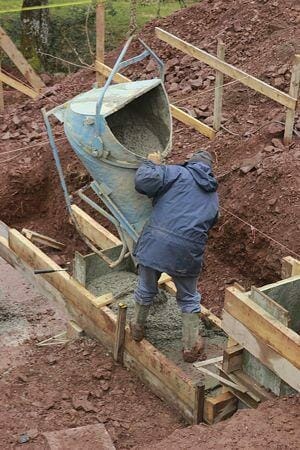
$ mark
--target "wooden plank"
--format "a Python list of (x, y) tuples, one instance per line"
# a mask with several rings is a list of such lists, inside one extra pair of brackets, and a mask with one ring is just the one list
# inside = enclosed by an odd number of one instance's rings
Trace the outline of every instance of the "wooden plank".
[[(193, 422), (194, 387), (191, 380), (183, 371), (170, 361), (145, 339), (138, 343), (132, 340), (128, 327), (126, 327), (124, 360), (126, 361), (126, 354), (129, 354), (131, 361), (135, 361), (137, 367), (142, 369), (136, 371), (137, 375), (144, 381), (147, 373), (147, 380), (160, 385), (165, 397), (169, 403), (177, 408), (180, 404), (180, 411), (185, 412), (187, 420)], [(9, 246), (6, 238), (0, 237), (0, 256), (2, 257), (19, 270), (21, 270), (34, 286), (38, 287), (42, 294), (63, 304), (74, 317), (76, 321), (87, 334), (96, 338), (111, 350), (113, 349), (116, 326), (116, 316), (109, 308), (105, 307), (98, 309), (91, 309), (89, 302), (76, 302), (69, 298), (64, 296), (53, 286), (52, 279), (47, 277), (37, 277), (33, 275), (30, 265), (32, 262), (32, 257), (28, 258), (27, 248), (26, 255), (29, 263), (17, 256)], [(23, 235), (19, 235), (24, 239)]]
[(223, 357), (223, 362), (222, 367), (225, 372), (229, 374), (230, 373), (239, 369), (242, 367), (242, 363), (243, 347), (238, 344), (234, 345), (234, 346), (225, 348), (224, 350)]
[(238, 398), (228, 390), (220, 394), (215, 397), (206, 397), (204, 401), (204, 411), (203, 418), (206, 423), (211, 424), (217, 423), (230, 417), (236, 412), (238, 405)]
[(119, 303), (118, 307), (118, 311), (116, 331), (114, 347), (113, 355), (115, 362), (116, 360), (119, 364), (123, 362), (124, 349), (125, 335), (126, 317), (127, 313), (127, 305), (120, 303)]
[(222, 324), (224, 331), (234, 338), (242, 346), (254, 356), (261, 361), (261, 363), (270, 369), (288, 384), (296, 390), (300, 392), (300, 370), (298, 369), (287, 360), (282, 357), (269, 346), (267, 345), (253, 333), (244, 325), (233, 317), (233, 316), (226, 311), (224, 311)]
[(81, 285), (85, 287), (86, 285), (86, 271), (87, 273), (86, 264), (86, 259), (77, 251), (75, 251), (75, 256), (73, 262), (73, 276)]
[(254, 303), (246, 294), (241, 292), (234, 287), (227, 287), (225, 295), (225, 300), (224, 309), (236, 319), (242, 323), (266, 344), (273, 348), (278, 353), (293, 364), (295, 367), (300, 368), (300, 336), (292, 330), (282, 325), (279, 321), (275, 319), (262, 308)]
[(188, 114), (182, 110), (171, 104), (170, 105), (170, 110), (173, 117), (183, 123), (190, 126), (202, 134), (210, 139), (214, 138), (216, 133), (215, 130), (197, 119), (196, 119)]
[(203, 367), (196, 367), (199, 371), (209, 376), (218, 380), (222, 384), (226, 386), (230, 387), (243, 393), (244, 393), (248, 390), (239, 384), (234, 383), (219, 375), (213, 372), (212, 372), (207, 369)]
[(207, 64), (216, 70), (237, 80), (243, 84), (287, 107), (296, 110), (297, 99), (288, 94), (285, 93), (252, 76), (241, 70), (198, 48), (193, 45), (188, 43), (166, 31), (159, 28), (155, 28), (156, 36), (163, 41), (189, 55)]
[(278, 303), (254, 286), (252, 286), (251, 289), (250, 297), (256, 304), (260, 306), (266, 311), (270, 314), (276, 319), (280, 321), (281, 323), (287, 327), (289, 327), (290, 321), (290, 317), (289, 312)]
[[(300, 82), (300, 55), (296, 55), (295, 58), (294, 64), (292, 69), (290, 85), (289, 94), (292, 97), (297, 99), (298, 98)], [(295, 117), (295, 109), (289, 108), (286, 113), (285, 129), (284, 134), (284, 144), (288, 144), (292, 141), (294, 125)]]
[[(249, 390), (245, 385), (244, 387), (246, 392), (242, 392), (235, 390), (228, 386), (228, 390), (231, 392), (241, 401), (247, 406), (251, 408), (257, 408), (258, 406), (261, 402), (262, 401), (260, 397), (253, 392), (253, 390)], [(231, 381), (235, 383), (238, 382), (242, 384), (243, 383), (235, 374), (237, 373), (226, 374), (226, 373), (220, 366), (219, 370), (223, 377), (229, 381)], [(253, 379), (253, 382), (250, 389), (254, 389), (253, 385), (254, 381)]]
[(193, 420), (193, 424), (197, 425), (203, 421), (204, 404), (205, 392), (205, 385), (201, 382), (200, 382), (195, 385), (195, 392), (194, 407)]
[(34, 231), (23, 228), (22, 230), (22, 234), (29, 240), (34, 243), (39, 243), (46, 246), (59, 250), (62, 250), (65, 246), (66, 245), (60, 242), (59, 242), (54, 239)]
[[(180, 109), (170, 103), (170, 110), (173, 117), (178, 120), (185, 124), (190, 126), (198, 131), (202, 134), (211, 139), (215, 138), (215, 130), (202, 122), (196, 119)], [(103, 75), (107, 77), (111, 74), (112, 69), (99, 61), (96, 60), (95, 64), (96, 70), (103, 74)], [(130, 82), (131, 80), (123, 75), (118, 73), (114, 76), (113, 80), (118, 83)]]
[(2, 72), (0, 72), (0, 81), (19, 91), (33, 99), (37, 98), (39, 95), (39, 93), (12, 78), (8, 76)]
[[(96, 297), (89, 292), (85, 288), (66, 272), (56, 272), (54, 273), (38, 275), (43, 277), (51, 283), (56, 288), (71, 302), (75, 304), (80, 309), (82, 308), (82, 304), (88, 305), (90, 309), (90, 313), (95, 314), (96, 309), (106, 305), (112, 302), (113, 298), (112, 294), (102, 296), (102, 299)], [(9, 246), (21, 259), (27, 263), (34, 269), (49, 269), (58, 270), (62, 268), (15, 229), (9, 229)]]
[[(105, 6), (104, 2), (99, 2), (96, 7), (96, 60), (97, 60), (103, 63), (105, 54)], [(98, 71), (96, 71), (96, 80), (99, 87), (103, 85), (105, 81), (105, 77)]]
[(222, 362), (223, 360), (223, 356), (220, 356), (216, 357), (202, 361), (197, 362), (193, 364), (196, 368), (201, 367), (203, 367), (209, 365), (214, 364), (218, 362)]
[(125, 352), (124, 355), (124, 365), (138, 375), (139, 378), (143, 381), (146, 386), (150, 387), (151, 391), (164, 401), (171, 405), (186, 419), (188, 423), (193, 424), (194, 420), (193, 401), (191, 404), (187, 404), (181, 400), (173, 389), (170, 389), (169, 385), (162, 382), (162, 380), (157, 377), (146, 367), (142, 364), (135, 358), (132, 357), (129, 353)]
[[(0, 81), (0, 112), (3, 112), (4, 110), (4, 97), (3, 84), (1, 80)], [(0, 62), (0, 74), (1, 72), (1, 60)]]
[[(81, 230), (91, 241), (102, 249), (107, 249), (116, 246), (121, 245), (121, 241), (115, 236), (107, 230), (76, 205), (72, 205), (72, 211), (81, 228)], [(173, 295), (176, 295), (176, 287), (173, 281), (169, 281), (170, 277), (166, 274), (162, 274), (159, 281), (159, 285)], [(202, 305), (201, 306), (201, 312), (206, 316), (208, 320), (219, 328), (222, 328), (221, 324), (221, 320), (216, 316), (209, 310)]]
[(120, 240), (107, 230), (95, 220), (80, 208), (76, 205), (72, 205), (71, 208), (76, 221), (79, 226), (82, 233), (94, 244), (103, 249), (107, 249), (120, 244), (121, 242)]
[[(221, 127), (222, 111), (223, 92), (224, 76), (222, 72), (216, 70), (215, 88), (214, 107), (214, 111), (213, 128), (217, 131), (219, 131)], [(217, 51), (217, 56), (219, 59), (224, 61), (225, 57), (225, 44), (220, 40), (218, 40)]]
[(43, 82), (39, 76), (35, 72), (31, 66), (24, 57), (23, 55), (17, 48), (13, 42), (0, 25), (0, 46), (23, 75), (25, 79), (29, 82), (36, 92), (39, 93), (45, 86)]
[(298, 275), (300, 275), (300, 261), (290, 256), (289, 256), (282, 258), (281, 263), (282, 261), (282, 279), (284, 279)]

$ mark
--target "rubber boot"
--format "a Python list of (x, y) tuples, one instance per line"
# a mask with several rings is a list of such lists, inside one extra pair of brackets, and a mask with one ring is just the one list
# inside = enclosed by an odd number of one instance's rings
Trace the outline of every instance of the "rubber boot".
[(130, 327), (132, 336), (134, 340), (139, 342), (144, 338), (145, 332), (145, 324), (150, 310), (150, 306), (144, 305), (142, 305), (136, 302), (135, 305), (134, 315), (134, 319), (130, 322)]
[(204, 346), (204, 342), (203, 338), (199, 334), (199, 324), (200, 322), (199, 313), (182, 313), (182, 320), (183, 324), (182, 329), (183, 353), (183, 357), (184, 361), (191, 363), (195, 362), (199, 357), (203, 355)]

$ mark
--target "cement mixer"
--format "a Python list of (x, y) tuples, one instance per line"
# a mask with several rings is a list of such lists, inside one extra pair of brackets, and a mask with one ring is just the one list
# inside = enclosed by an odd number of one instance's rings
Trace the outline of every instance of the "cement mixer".
[[(134, 183), (135, 171), (150, 152), (158, 151), (165, 157), (171, 148), (172, 125), (169, 102), (164, 86), (164, 70), (163, 63), (151, 49), (141, 40), (139, 40), (145, 50), (139, 55), (125, 61), (123, 59), (133, 38), (129, 38), (121, 52), (110, 75), (102, 88), (94, 88), (47, 112), (42, 110), (54, 158), (56, 163), (68, 210), (78, 231), (80, 230), (71, 208), (72, 199), (69, 194), (63, 173), (49, 118), (52, 114), (64, 124), (64, 131), (72, 148), (93, 179), (91, 183), (78, 191), (78, 196), (99, 213), (108, 219), (115, 225), (123, 245), (120, 254), (116, 260), (112, 261), (84, 236), (82, 236), (91, 249), (104, 259), (112, 267), (118, 265), (124, 257), (130, 255), (134, 246), (151, 212), (151, 201), (135, 191)], [(112, 85), (113, 78), (120, 69), (140, 61), (148, 56), (152, 57), (157, 64), (160, 76), (156, 78)], [(92, 191), (101, 201), (96, 203), (87, 192)]]

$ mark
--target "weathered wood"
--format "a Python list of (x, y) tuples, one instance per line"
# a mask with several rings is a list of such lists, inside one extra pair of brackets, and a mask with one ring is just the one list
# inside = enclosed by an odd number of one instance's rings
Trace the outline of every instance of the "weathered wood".
[(209, 365), (214, 364), (218, 362), (222, 362), (223, 360), (223, 356), (219, 356), (217, 357), (211, 358), (203, 361), (195, 362), (193, 365), (196, 367), (203, 367)]
[(226, 419), (232, 416), (236, 412), (238, 405), (238, 398), (228, 390), (220, 394), (215, 397), (206, 397), (204, 401), (204, 412), (203, 417), (205, 422), (209, 424), (214, 424)]
[(205, 392), (205, 385), (202, 383), (197, 383), (195, 386), (195, 392), (194, 407), (193, 422), (194, 424), (198, 424), (203, 421), (204, 404)]
[(274, 396), (256, 384), (254, 379), (251, 378), (245, 374), (241, 371), (235, 371), (234, 373), (228, 374), (220, 367), (219, 368), (220, 372), (225, 379), (230, 380), (234, 383), (238, 383), (244, 387), (245, 392), (235, 390), (228, 386), (228, 390), (231, 392), (246, 405), (251, 408), (255, 408), (263, 401), (274, 398)]
[[(104, 63), (105, 49), (105, 5), (102, 1), (97, 4), (96, 11), (96, 60), (100, 61), (100, 62)], [(96, 71), (96, 80), (99, 87), (103, 85), (105, 81), (105, 77), (98, 71)]]
[(94, 244), (103, 249), (107, 249), (120, 244), (121, 242), (120, 240), (102, 226), (95, 220), (80, 208), (76, 205), (72, 205), (71, 208), (76, 221), (79, 226), (82, 233)]
[(159, 28), (155, 28), (156, 36), (163, 41), (189, 55), (207, 64), (213, 68), (234, 79), (281, 104), (287, 107), (295, 110), (297, 103), (297, 99), (288, 94), (285, 93), (250, 75), (243, 71), (198, 48), (193, 45), (188, 43), (166, 31)]
[(300, 392), (300, 370), (298, 369), (259, 338), (244, 325), (233, 317), (233, 316), (226, 311), (224, 311), (222, 324), (224, 331), (234, 338), (237, 342), (258, 359), (267, 367), (280, 377), (284, 381), (296, 390)]
[[(290, 85), (289, 94), (292, 97), (297, 99), (298, 98), (300, 82), (300, 55), (296, 55), (294, 64), (292, 69)], [(292, 141), (294, 125), (295, 117), (295, 108), (289, 108), (286, 113), (285, 129), (284, 134), (284, 144), (288, 144)]]
[[(190, 126), (198, 131), (202, 134), (211, 139), (215, 138), (215, 130), (207, 125), (196, 119), (170, 103), (170, 110), (173, 117), (178, 120), (185, 124)], [(111, 74), (112, 69), (99, 61), (96, 60), (95, 64), (96, 70), (103, 74), (103, 75), (107, 77)], [(118, 83), (130, 82), (131, 80), (123, 75), (118, 73), (114, 76), (113, 80)]]
[[(104, 295), (101, 299), (94, 296), (72, 277), (67, 272), (56, 272), (47, 274), (39, 275), (43, 277), (47, 280), (65, 296), (71, 303), (75, 304), (79, 309), (83, 309), (90, 314), (95, 314), (96, 309), (106, 305), (112, 302), (113, 298), (112, 294)], [(15, 229), (9, 229), (9, 246), (17, 255), (34, 269), (49, 269), (58, 270), (62, 268)]]
[(77, 251), (75, 251), (75, 256), (73, 262), (73, 276), (81, 285), (85, 287), (86, 285), (86, 259)]
[(60, 242), (59, 242), (54, 239), (44, 235), (28, 229), (24, 228), (22, 230), (22, 234), (29, 240), (34, 243), (39, 243), (46, 246), (59, 250), (62, 250), (65, 246), (66, 245)]
[[(106, 249), (111, 248), (115, 246), (121, 245), (121, 241), (97, 222), (93, 219), (86, 213), (78, 207), (76, 205), (72, 205), (72, 211), (80, 227), (82, 232), (95, 244), (102, 249)], [(176, 295), (176, 287), (173, 281), (169, 281), (170, 277), (166, 274), (162, 274), (159, 281), (159, 285), (173, 295)], [(221, 320), (216, 316), (209, 310), (202, 305), (201, 306), (201, 311), (207, 318), (211, 323), (215, 325), (219, 328), (221, 328)]]
[(183, 123), (190, 126), (202, 134), (210, 139), (214, 139), (215, 135), (215, 130), (197, 119), (191, 116), (182, 110), (171, 104), (170, 105), (170, 110), (173, 117)]
[(36, 92), (39, 93), (45, 86), (43, 82), (30, 65), (19, 50), (17, 48), (13, 42), (9, 37), (0, 25), (0, 46), (11, 60), (16, 66), (23, 75), (25, 79), (29, 82)]
[(290, 256), (289, 256), (282, 258), (282, 279), (284, 279), (292, 277), (298, 275), (300, 275), (300, 261)]
[(211, 377), (216, 379), (216, 380), (220, 381), (220, 383), (226, 386), (230, 387), (243, 393), (244, 393), (247, 391), (244, 387), (239, 384), (234, 383), (223, 377), (215, 373), (210, 371), (207, 369), (203, 367), (196, 367), (199, 371)]
[[(163, 355), (145, 339), (139, 343), (132, 340), (128, 328), (126, 328), (124, 360), (126, 367), (133, 368), (141, 380), (149, 385), (151, 389), (180, 411), (189, 422), (193, 423), (194, 387), (192, 382), (185, 373)], [(116, 316), (109, 308), (105, 307), (91, 311), (90, 305), (86, 302), (77, 303), (71, 301), (63, 296), (53, 285), (51, 279), (44, 277), (37, 277), (33, 275), (31, 267), (19, 257), (14, 252), (8, 245), (8, 241), (4, 238), (0, 236), (0, 256), (16, 268), (21, 271), (30, 282), (39, 289), (40, 292), (48, 298), (53, 299), (66, 307), (68, 311), (74, 318), (81, 328), (89, 335), (94, 337), (99, 340), (107, 347), (111, 350), (113, 349), (116, 326)]]
[(0, 81), (1, 81), (11, 87), (21, 92), (29, 97), (34, 99), (38, 97), (39, 93), (12, 78), (0, 71)]
[(239, 369), (242, 367), (242, 363), (243, 347), (238, 344), (234, 345), (234, 346), (225, 348), (224, 350), (223, 357), (223, 362), (222, 366), (223, 370), (227, 373), (230, 373)]
[[(222, 72), (216, 70), (215, 87), (214, 107), (214, 111), (213, 128), (217, 131), (219, 131), (221, 127), (222, 111), (223, 92), (224, 76)], [(220, 60), (224, 60), (225, 56), (225, 44), (220, 40), (218, 40), (217, 51), (217, 56)]]
[(67, 329), (66, 331), (68, 339), (73, 340), (78, 339), (84, 335), (84, 330), (73, 320), (69, 320), (67, 324)]
[[(4, 97), (3, 84), (1, 80), (0, 81), (0, 112), (3, 112), (4, 110)], [(1, 72), (1, 61), (0, 63), (0, 74)]]
[(252, 286), (251, 289), (250, 297), (255, 303), (261, 307), (284, 325), (288, 327), (290, 323), (290, 317), (289, 312), (278, 303), (254, 286)]
[(227, 287), (225, 295), (225, 300), (224, 309), (236, 319), (242, 323), (266, 344), (273, 348), (280, 355), (292, 363), (295, 367), (300, 368), (300, 336), (292, 330), (282, 325), (279, 321), (275, 319), (262, 308), (254, 303), (246, 294), (241, 292), (234, 287)]
[(177, 395), (176, 391), (170, 389), (169, 385), (163, 382), (157, 377), (153, 374), (151, 370), (140, 363), (137, 359), (132, 357), (129, 353), (125, 352), (124, 355), (124, 365), (138, 375), (138, 376), (147, 386), (151, 388), (151, 391), (164, 401), (171, 405), (186, 419), (188, 423), (193, 424), (194, 420), (194, 411), (193, 407), (194, 405), (193, 400), (189, 403), (183, 402)]
[(127, 313), (127, 305), (120, 303), (119, 302), (118, 309), (117, 324), (116, 331), (114, 347), (113, 355), (115, 362), (116, 360), (119, 364), (123, 362), (124, 349), (125, 335), (126, 317)]

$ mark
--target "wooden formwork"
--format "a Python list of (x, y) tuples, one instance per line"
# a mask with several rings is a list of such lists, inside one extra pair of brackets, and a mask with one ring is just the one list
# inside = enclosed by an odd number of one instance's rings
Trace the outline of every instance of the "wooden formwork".
[(223, 376), (240, 383), (248, 386), (250, 394), (255, 394), (240, 399), (250, 406), (255, 407), (261, 401), (269, 397), (271, 391), (277, 396), (300, 392), (300, 338), (299, 334), (300, 326), (300, 262), (290, 257), (283, 258), (283, 273), (287, 278), (272, 284), (264, 286), (259, 289), (252, 287), (250, 291), (245, 292), (233, 285), (226, 290), (222, 324), (223, 328), (230, 337), (228, 348), (224, 351), (223, 363), (219, 368)]
[[(117, 329), (117, 316), (106, 306), (113, 301), (112, 294), (108, 293), (99, 297), (94, 296), (72, 276), (65, 272), (57, 272), (39, 275), (34, 275), (34, 269), (49, 269), (56, 270), (61, 268), (53, 260), (15, 229), (8, 229), (3, 224), (0, 228), (0, 256), (22, 273), (29, 282), (45, 297), (58, 303), (63, 306), (81, 328), (89, 335), (95, 338), (113, 352)], [(204, 420), (208, 423), (213, 423), (229, 416), (234, 413), (237, 408), (236, 398), (230, 393), (222, 393), (213, 398), (205, 396), (204, 383), (196, 384), (178, 367), (145, 339), (138, 343), (132, 339), (129, 329), (126, 325), (124, 344), (124, 365), (135, 373), (154, 393), (180, 412), (188, 423), (198, 423)], [(82, 221), (82, 229), (97, 237), (97, 242), (108, 248), (116, 246), (117, 238), (100, 226), (79, 208), (74, 207)], [(204, 307), (204, 313), (214, 326), (220, 326), (220, 320)], [(161, 281), (169, 291), (174, 292), (173, 283), (165, 276)], [(96, 223), (97, 227), (93, 228)]]

